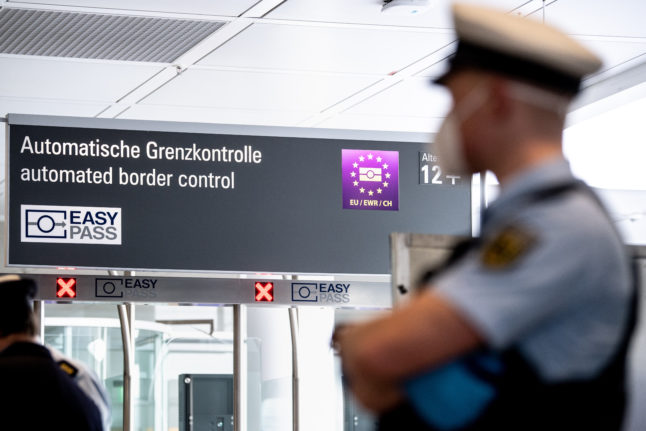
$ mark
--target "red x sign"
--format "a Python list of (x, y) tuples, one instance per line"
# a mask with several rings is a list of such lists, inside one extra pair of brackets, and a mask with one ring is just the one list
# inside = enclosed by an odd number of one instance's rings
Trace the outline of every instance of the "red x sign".
[(65, 279), (61, 278), (57, 278), (57, 292), (56, 294), (58, 298), (67, 297), (72, 298), (76, 297), (76, 279), (74, 278)]
[(274, 298), (273, 295), (273, 291), (274, 285), (270, 282), (265, 283), (257, 282), (255, 284), (255, 293), (256, 291), (255, 300), (258, 302), (273, 302)]

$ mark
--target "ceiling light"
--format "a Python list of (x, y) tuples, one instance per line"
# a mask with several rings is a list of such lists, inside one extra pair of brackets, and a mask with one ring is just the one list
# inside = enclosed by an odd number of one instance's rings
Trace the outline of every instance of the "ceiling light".
[(382, 13), (395, 16), (410, 16), (419, 15), (429, 10), (431, 5), (431, 0), (384, 0), (382, 8)]

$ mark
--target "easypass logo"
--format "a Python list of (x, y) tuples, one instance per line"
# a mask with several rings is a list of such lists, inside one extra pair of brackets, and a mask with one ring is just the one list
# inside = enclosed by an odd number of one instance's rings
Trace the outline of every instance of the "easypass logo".
[(104, 244), (121, 245), (122, 220), (121, 208), (61, 206), (31, 205), (21, 205), (21, 242), (57, 243)]
[(341, 304), (350, 302), (350, 289), (351, 285), (348, 283), (312, 283), (292, 283), (292, 302), (303, 302), (332, 303)]

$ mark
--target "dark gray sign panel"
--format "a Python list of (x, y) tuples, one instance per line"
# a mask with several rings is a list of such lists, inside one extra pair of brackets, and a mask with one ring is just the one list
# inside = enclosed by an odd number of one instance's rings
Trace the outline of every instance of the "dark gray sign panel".
[(8, 265), (197, 271), (376, 274), (389, 272), (389, 233), (403, 231), (443, 234), (469, 234), (471, 226), (470, 181), (436, 181), (430, 185), (420, 182), (420, 158), (426, 152), (425, 143), (309, 137), (227, 133), (129, 129), (94, 120), (93, 127), (57, 126), (48, 121), (47, 125), (21, 124), (10, 116), (8, 130)]

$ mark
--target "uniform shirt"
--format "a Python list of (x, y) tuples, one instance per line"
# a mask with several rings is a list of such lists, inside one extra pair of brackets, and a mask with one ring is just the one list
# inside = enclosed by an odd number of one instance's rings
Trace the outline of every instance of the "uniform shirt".
[(28, 342), (14, 342), (0, 353), (0, 430), (63, 430), (100, 431), (102, 427), (100, 415), (95, 405), (78, 387), (76, 383), (54, 362), (47, 348), (39, 344)]
[(48, 349), (54, 361), (68, 374), (79, 387), (94, 403), (100, 413), (103, 424), (104, 431), (109, 431), (111, 426), (111, 408), (109, 398), (105, 387), (93, 371), (81, 362), (65, 356), (60, 351), (48, 346)]
[[(502, 349), (515, 346), (546, 381), (591, 377), (601, 370), (618, 346), (626, 321), (631, 289), (631, 276), (625, 249), (605, 213), (594, 199), (583, 191), (568, 192), (550, 199), (527, 203), (526, 198), (531, 192), (573, 180), (567, 161), (559, 160), (548, 163), (518, 176), (503, 189), (498, 199), (487, 209), (482, 228), (482, 245), (468, 254), (463, 260), (439, 276), (435, 283), (437, 292), (456, 307), (476, 328), (492, 348)], [(500, 253), (500, 242), (512, 243), (511, 251)]]

